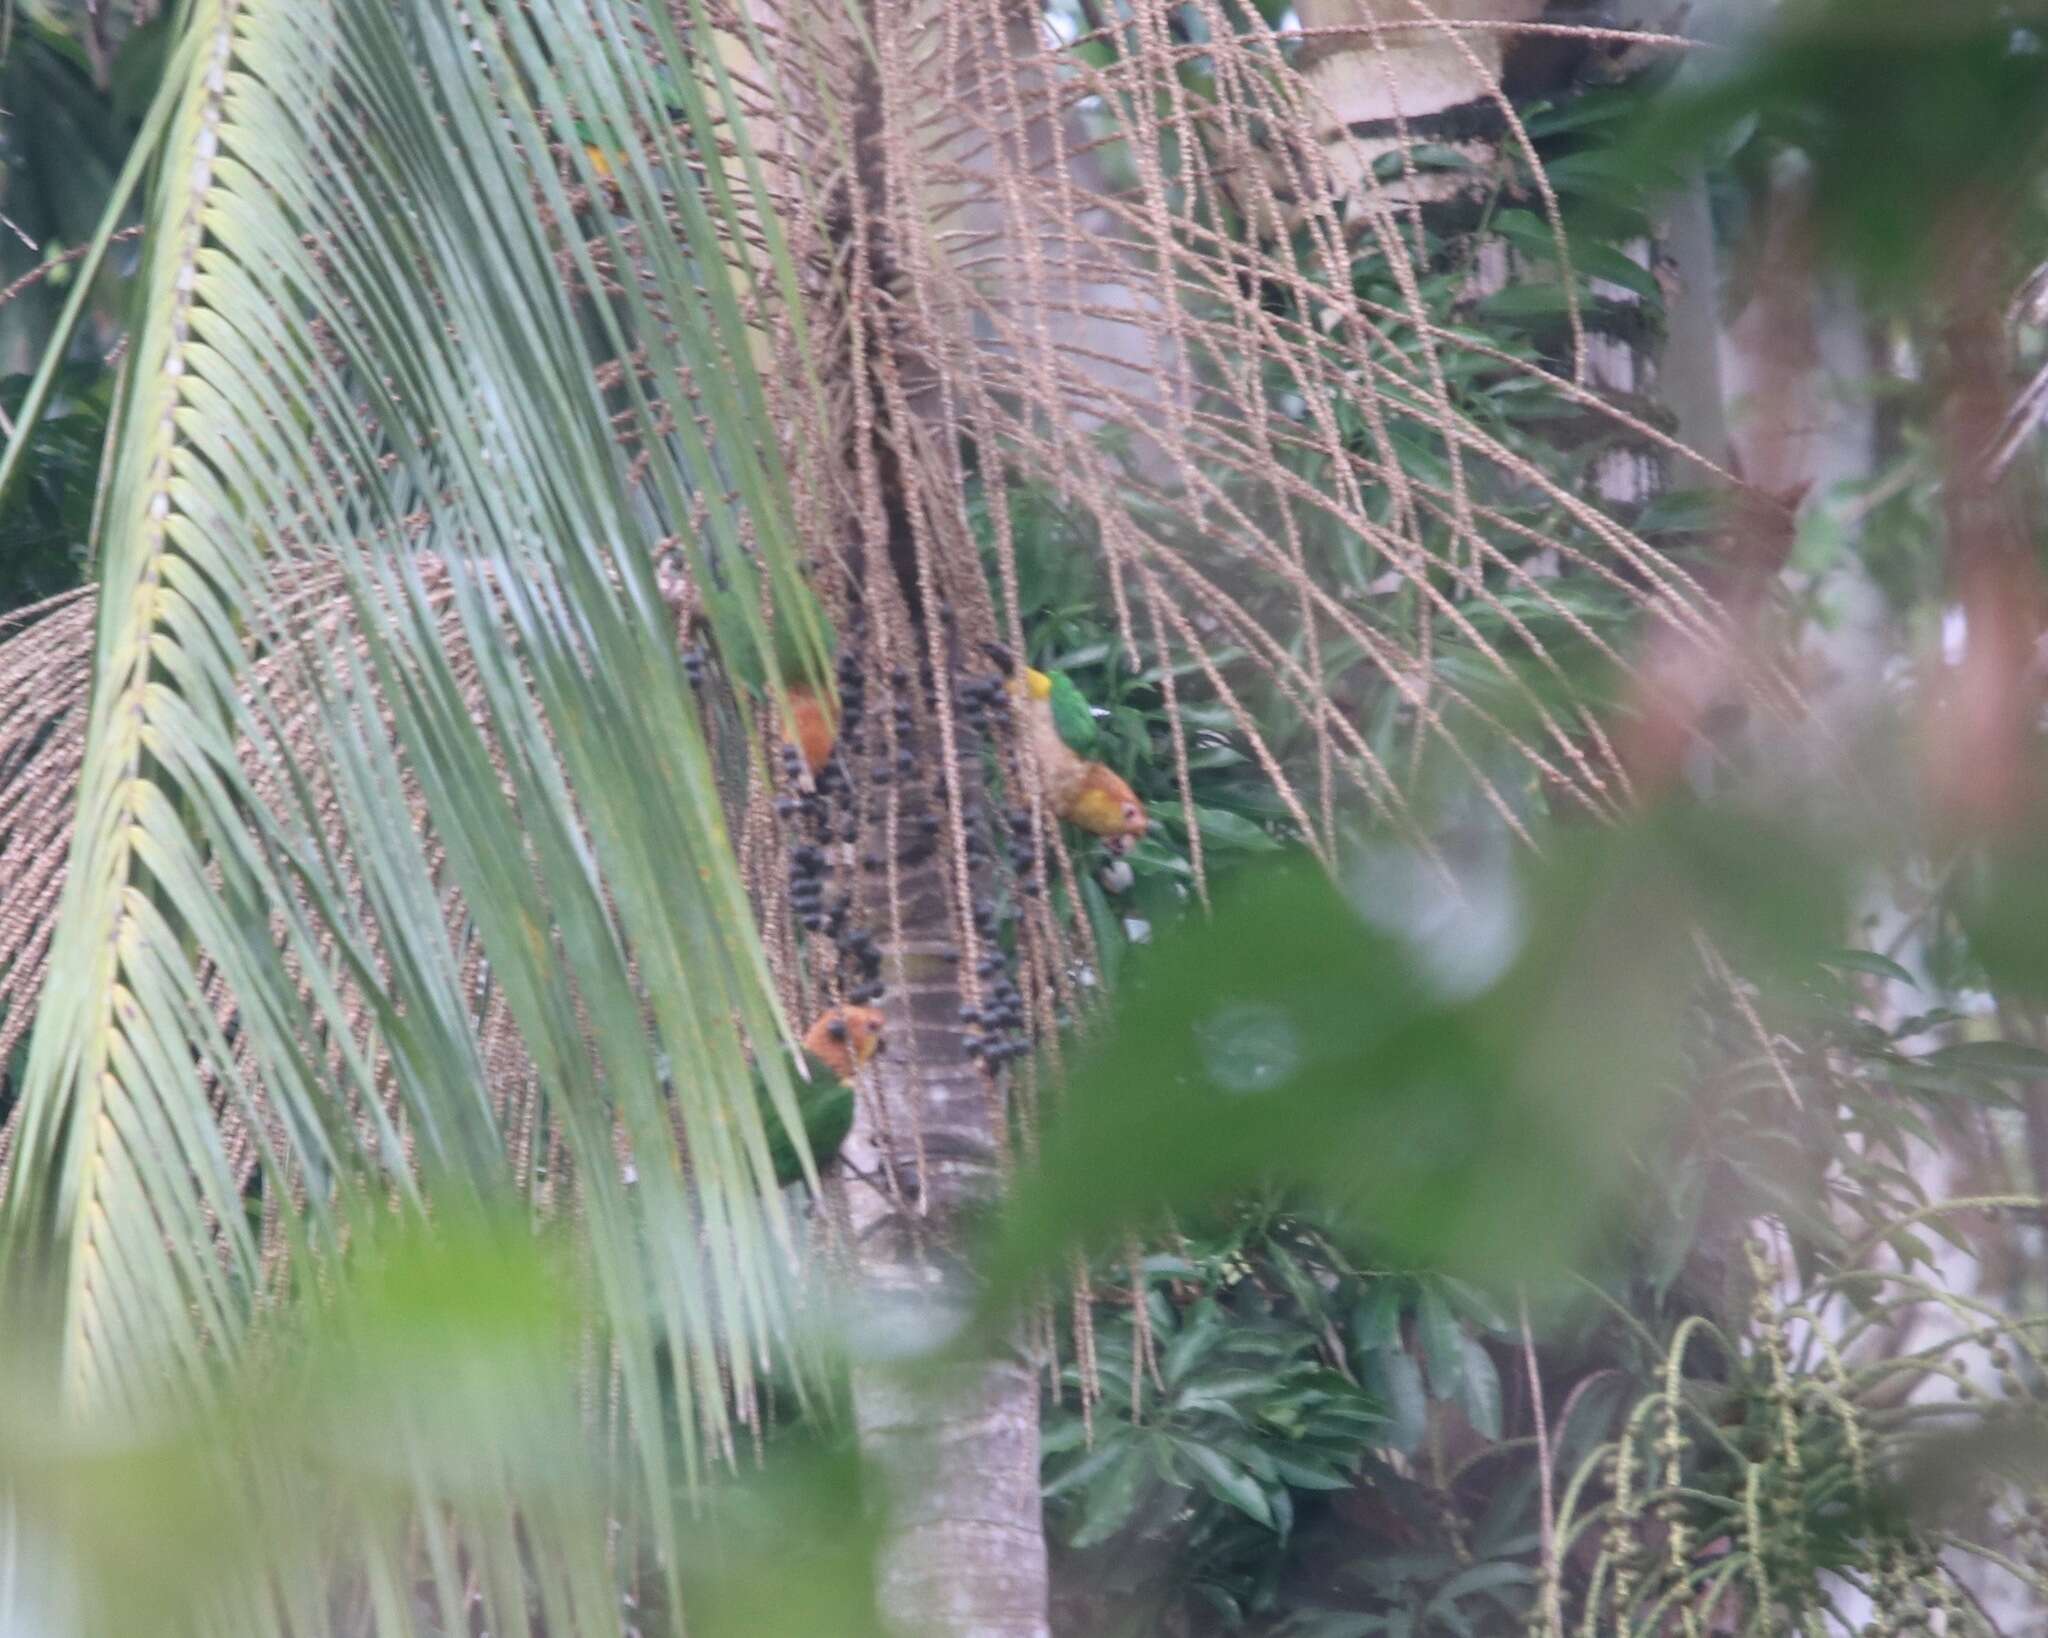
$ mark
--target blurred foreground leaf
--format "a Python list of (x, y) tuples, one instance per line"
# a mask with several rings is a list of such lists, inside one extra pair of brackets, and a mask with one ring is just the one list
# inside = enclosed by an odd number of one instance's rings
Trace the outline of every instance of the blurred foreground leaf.
[(2048, 142), (2048, 10), (2030, 0), (1820, 0), (1782, 6), (1777, 23), (1732, 70), (1700, 88), (1660, 102), (1638, 148), (1646, 166), (1696, 156), (1735, 130), (1755, 125), (1801, 152), (1812, 165), (1814, 219), (1824, 239), (1880, 284), (1911, 286), (1943, 272), (1964, 226), (1974, 231), (2022, 203)]
[(2048, 838), (2038, 813), (2032, 822), (2016, 826), (2004, 836), (1974, 850), (1958, 869), (1953, 903), (1970, 954), (1992, 984), (2008, 993), (2038, 1001), (2048, 997)]
[[(633, 1476), (617, 1464), (593, 1320), (562, 1262), (567, 1246), (534, 1237), (522, 1219), (451, 1221), (445, 1213), (431, 1229), (359, 1218), (345, 1259), (308, 1282), (302, 1306), (273, 1312), (241, 1359), (218, 1370), (211, 1402), (185, 1412), (79, 1422), (56, 1414), (25, 1336), (0, 1364), (0, 1546), (13, 1568), (0, 1576), (0, 1634), (192, 1633), (209, 1637), (285, 1632), (620, 1632), (622, 1598), (641, 1631), (681, 1630), (670, 1606), (680, 1603), (692, 1632), (727, 1638), (763, 1633), (857, 1638), (871, 1631), (873, 1527), (863, 1515), (859, 1468), (852, 1456), (795, 1447), (745, 1479), (727, 1478), (673, 1502), (687, 1516), (650, 1530)], [(682, 1563), (662, 1563), (659, 1542), (683, 1541)]]
[(1508, 906), (1480, 906), (1470, 925), (1496, 941), (1505, 915), (1516, 936), (1476, 994), (1457, 958), (1458, 925), (1408, 928), (1371, 896), (1374, 871), (1353, 873), (1363, 890), (1343, 891), (1303, 860), (1242, 875), (1210, 921), (1162, 941), (1124, 992), (1114, 1020), (1080, 1050), (1036, 1171), (1022, 1179), (999, 1228), (989, 1272), (998, 1299), (1070, 1253), (1262, 1184), (1299, 1188), (1322, 1203), (1336, 1232), (1389, 1254), (1498, 1277), (1529, 1275), (1566, 1261), (1617, 1199), (1631, 1149), (1663, 1117), (1681, 1073), (1681, 1029), (1712, 971), (1700, 958), (1711, 948), (1748, 973), (1812, 959), (1838, 941), (1841, 863), (1791, 833), (1728, 812), (1672, 811), (1624, 830), (1554, 834), (1544, 861), (1467, 894), (1508, 894)]

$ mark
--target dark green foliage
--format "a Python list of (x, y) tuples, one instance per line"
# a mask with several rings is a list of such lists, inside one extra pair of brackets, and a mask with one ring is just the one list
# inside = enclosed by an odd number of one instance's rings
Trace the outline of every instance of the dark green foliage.
[[(1273, 872), (1248, 871), (1215, 926), (1164, 943), (1125, 990), (1116, 1039), (1082, 1065), (1046, 1146), (1046, 1173), (1020, 1185), (1013, 1233), (1102, 1225), (1090, 1313), (1097, 1378), (1076, 1361), (1048, 1421), (1047, 1487), (1077, 1602), (1114, 1632), (1319, 1634), (1521, 1632), (1541, 1589), (1540, 1515), (1529, 1356), (1541, 1387), (1560, 1539), (1587, 1541), (1560, 1587), (1568, 1608), (1607, 1607), (1616, 1589), (1586, 1576), (1597, 1543), (1625, 1540), (1640, 1561), (1609, 1630), (1636, 1630), (1665, 1590), (1663, 1536), (1677, 1519), (1696, 1547), (1719, 1541), (1772, 1582), (1788, 1621), (1822, 1595), (1816, 1576), (1922, 1562), (1926, 1523), (1880, 1479), (1887, 1463), (1922, 1458), (1918, 1429), (1889, 1408), (1922, 1364), (1911, 1357), (1848, 1373), (1819, 1356), (1789, 1369), (1800, 1325), (1890, 1325), (1948, 1278), (1938, 1254), (1971, 1243), (1929, 1195), (1911, 1151), (1949, 1144), (2048, 1067), (2048, 1055), (1971, 1034), (1967, 1020), (1937, 1007), (1881, 1026), (1870, 1019), (1870, 986), (1911, 980), (1889, 957), (1822, 943), (1840, 915), (1820, 896), (1787, 910), (1788, 868), (1730, 869), (1761, 850), (1729, 844), (1727, 816), (1667, 830), (1636, 881), (1661, 885), (1662, 903), (1607, 872), (1629, 841), (1583, 873), (1550, 865), (1525, 888), (1531, 961), (1548, 976), (1535, 1010), (1488, 1024), (1489, 1011), (1525, 989), (1511, 966), (1487, 998), (1448, 1008), (1412, 976), (1417, 961), (1342, 955), (1343, 901)], [(1774, 974), (1745, 1011), (1716, 989), (1711, 969), (1663, 966), (1627, 997), (1612, 984), (1613, 924), (1550, 924), (1541, 907), (1592, 902), (1671, 928), (1709, 924), (1749, 970)], [(1519, 1058), (1544, 1056), (1543, 1012), (1554, 1008), (1578, 1081), (1543, 1098), (1563, 1124), (1538, 1134), (1517, 1117)], [(2002, 1405), (2031, 1415), (2048, 1328), (2024, 1319), (2001, 1322)], [(1597, 1032), (1655, 1033), (1644, 995), (1672, 1000), (1669, 1057), (1607, 1062), (1623, 1093), (1602, 1094)], [(1799, 1290), (1792, 1313), (1751, 1262), (1751, 1224), (1778, 1224)], [(1478, 1285), (1429, 1271), (1477, 1245), (1524, 1260)], [(1148, 1204), (1174, 1207), (1138, 1264), (1112, 1249)], [(1329, 1005), (1284, 951), (1297, 933), (1349, 1000)], [(1375, 1055), (1407, 1020), (1427, 1042), (1405, 1059)], [(1473, 1040), (1513, 1040), (1518, 1052), (1480, 1069)], [(1100, 1389), (1084, 1436), (1079, 1395)]]
[[(1048, 1495), (1056, 1540), (1069, 1551), (1062, 1575), (1081, 1587), (1107, 1631), (1220, 1631), (1267, 1624), (1299, 1605), (1307, 1587), (1326, 1585), (1359, 1546), (1359, 1528), (1397, 1505), (1427, 1513), (1427, 1499), (1402, 1469), (1420, 1450), (1429, 1407), (1450, 1408), (1488, 1438), (1500, 1437), (1504, 1385), (1496, 1359), (1506, 1323), (1475, 1288), (1438, 1276), (1359, 1270), (1307, 1221), (1272, 1204), (1249, 1204), (1232, 1219), (1189, 1228), (1139, 1264), (1146, 1302), (1142, 1331), (1123, 1289), (1134, 1271), (1105, 1262), (1094, 1306), (1101, 1393), (1091, 1440), (1074, 1398), (1047, 1413)], [(1068, 1394), (1079, 1396), (1083, 1372), (1072, 1365), (1063, 1378)], [(1135, 1355), (1146, 1364), (1131, 1416)]]
[[(160, 24), (132, 36), (117, 57), (108, 88), (95, 85), (84, 49), (70, 34), (30, 16), (15, 15), (8, 52), (0, 67), (0, 205), (19, 233), (0, 229), (0, 283), (12, 283), (48, 259), (91, 239), (159, 76), (167, 25)], [(26, 288), (0, 311), (0, 369), (9, 375), (33, 370), (62, 299), (65, 268)], [(78, 340), (77, 362), (97, 364), (119, 332), (115, 320), (123, 265), (114, 265), (97, 297), (100, 315)]]
[[(0, 61), (0, 214), (0, 286), (17, 287), (0, 310), (0, 401), (13, 425), (75, 270), (70, 254), (90, 242), (162, 71), (170, 19), (124, 33), (100, 86), (78, 36), (35, 13), (10, 12), (7, 53)], [(85, 578), (87, 543), (115, 379), (108, 357), (120, 337), (132, 254), (118, 251), (106, 265), (43, 416), (32, 430), (20, 478), (0, 503), (0, 613), (72, 588)]]
[[(59, 408), (43, 417), (34, 431), (22, 479), (0, 507), (0, 613), (35, 602), (75, 587), (82, 581), (112, 384), (111, 373), (95, 365), (70, 366), (59, 380)], [(0, 383), (0, 397), (11, 415), (27, 389), (28, 377), (18, 375)]]
[[(1096, 736), (1089, 754), (1130, 782), (1154, 823), (1128, 856), (1135, 882), (1124, 894), (1106, 892), (1092, 873), (1083, 876), (1080, 892), (1096, 933), (1104, 981), (1113, 987), (1121, 974), (1130, 942), (1122, 922), (1132, 917), (1149, 930), (1168, 927), (1194, 907), (1186, 818), (1178, 782), (1160, 665), (1131, 663), (1120, 642), (1086, 519), (1034, 485), (1014, 484), (1007, 490), (1010, 529), (1016, 545), (1021, 610), (1028, 641), (1027, 664), (1070, 683), (1090, 710)], [(1294, 830), (1228, 711), (1209, 697), (1198, 662), (1184, 657), (1173, 665), (1180, 722), (1188, 736), (1188, 766), (1209, 869), (1226, 872), (1234, 862), (1281, 848)], [(985, 493), (976, 485), (969, 511), (983, 540), (993, 537)], [(1227, 671), (1242, 656), (1224, 646), (1210, 657)], [(1083, 854), (1084, 870), (1096, 861)]]
[(1599, 1179), (1659, 1115), (1659, 1087), (1674, 1082), (1696, 964), (1693, 928), (1781, 965), (1818, 948), (1840, 888), (1814, 844), (1734, 814), (1678, 811), (1628, 830), (1547, 836), (1549, 867), (1490, 884), (1514, 923), (1513, 943), (1468, 972), (1444, 963), (1428, 931), (1405, 925), (1382, 858), (1363, 852), (1343, 895), (1301, 864), (1243, 872), (1219, 898), (1214, 918), (1152, 951), (1114, 1026), (1089, 1038), (1076, 1057), (1060, 1122), (1047, 1134), (1043, 1175), (1019, 1182), (999, 1272), (1073, 1241), (1137, 1228), (1152, 1211), (1197, 1208), (1269, 1169), (1348, 1214), (1361, 1201), (1374, 1240), (1420, 1260), (1498, 1266), (1549, 1260), (1574, 1244), (1600, 1210)]
[(2022, 214), (2039, 212), (2038, 168), (2048, 153), (2048, 16), (2033, 0), (1812, 0), (1784, 6), (1777, 26), (1712, 84), (1660, 109), (1639, 150), (1659, 160), (1761, 132), (1773, 146), (1796, 148), (1812, 166), (1816, 220), (1828, 244), (1876, 286), (1904, 297), (1951, 272), (1958, 252), (1997, 253), (1999, 229)]

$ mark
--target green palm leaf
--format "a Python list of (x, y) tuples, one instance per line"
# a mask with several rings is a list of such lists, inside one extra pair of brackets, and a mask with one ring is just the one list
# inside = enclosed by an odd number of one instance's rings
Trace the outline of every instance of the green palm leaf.
[[(78, 773), (76, 830), (13, 1143), (7, 1224), (25, 1259), (6, 1296), (25, 1303), (52, 1260), (65, 1402), (82, 1415), (200, 1402), (292, 1261), (260, 1241), (245, 1193), (304, 1200), (281, 1232), (307, 1256), (334, 1252), (357, 1201), (491, 1199), (533, 1180), (523, 1130), (555, 1132), (560, 1152), (546, 1185), (573, 1190), (590, 1277), (604, 1298), (644, 1496), (667, 1517), (671, 1425), (690, 1473), (726, 1444), (731, 1406), (750, 1401), (759, 1360), (805, 1357), (789, 1305), (792, 1248), (747, 1047), (767, 1064), (769, 1101), (795, 1112), (780, 1020), (710, 756), (653, 570), (657, 539), (765, 577), (778, 607), (800, 606), (791, 514), (744, 309), (755, 264), (728, 257), (739, 213), (773, 241), (773, 213), (722, 178), (671, 201), (681, 234), (631, 251), (640, 275), (611, 303), (579, 303), (557, 272), (561, 255), (596, 289), (591, 247), (544, 224), (572, 215), (558, 179), (528, 161), (570, 104), (656, 112), (671, 98), (708, 129), (718, 87), (663, 81), (633, 50), (627, 4), (595, 31), (580, 8), (508, 7), (501, 31), (469, 33), (448, 8), (354, 1), (238, 7), (198, 0), (186, 16), (161, 113), (141, 316), (104, 513), (95, 678)], [(661, 393), (634, 372), (608, 397), (598, 367), (637, 354), (651, 383), (695, 382), (700, 413), (661, 417)], [(773, 657), (757, 607), (710, 610), (722, 650)], [(630, 475), (617, 431), (623, 414), (649, 454)], [(651, 185), (637, 161), (617, 179), (630, 197)]]

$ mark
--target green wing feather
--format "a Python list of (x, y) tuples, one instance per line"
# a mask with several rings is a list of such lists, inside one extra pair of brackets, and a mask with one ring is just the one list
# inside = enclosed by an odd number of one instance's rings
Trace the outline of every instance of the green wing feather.
[(1047, 673), (1050, 684), (1049, 705), (1057, 733), (1068, 748), (1081, 755), (1090, 755), (1098, 741), (1099, 728), (1091, 706), (1079, 689), (1064, 672), (1052, 671)]
[[(722, 664), (731, 678), (760, 693), (767, 689), (768, 676), (759, 629), (759, 571), (751, 561), (720, 552), (707, 564), (708, 572), (699, 576), (699, 601), (712, 626)], [(800, 584), (778, 595), (776, 618), (765, 635), (781, 680), (785, 685), (802, 683), (817, 690), (826, 686), (837, 635), (821, 603), (809, 588)]]
[[(587, 146), (619, 146), (623, 140), (620, 132), (624, 129), (608, 118), (579, 117), (573, 122), (577, 139)], [(662, 96), (664, 117), (672, 124), (680, 123), (687, 117), (682, 97), (673, 80), (658, 71), (652, 78)]]
[[(835, 1076), (829, 1068), (806, 1055), (812, 1081), (797, 1086), (798, 1107), (805, 1138), (816, 1166), (822, 1171), (836, 1157), (851, 1128), (855, 1109), (854, 1091)], [(757, 1083), (756, 1089), (778, 1185), (786, 1187), (804, 1180), (803, 1167), (789, 1133), (767, 1098), (766, 1087)]]

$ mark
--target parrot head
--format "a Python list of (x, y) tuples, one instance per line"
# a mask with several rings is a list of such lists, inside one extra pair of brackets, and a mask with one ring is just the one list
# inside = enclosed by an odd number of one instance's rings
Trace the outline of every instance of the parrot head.
[(1060, 815), (1078, 827), (1102, 838), (1111, 853), (1121, 855), (1143, 837), (1149, 825), (1145, 811), (1131, 787), (1111, 769), (1099, 763), (1089, 764), (1078, 791)]
[(837, 724), (828, 702), (808, 685), (798, 683), (789, 685), (786, 721), (786, 738), (797, 746), (809, 771), (814, 778), (821, 773), (831, 756), (837, 741)]
[(884, 1016), (878, 1008), (846, 1005), (830, 1008), (813, 1023), (803, 1042), (804, 1050), (843, 1080), (851, 1080), (857, 1067), (870, 1061), (884, 1050)]

